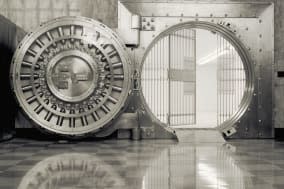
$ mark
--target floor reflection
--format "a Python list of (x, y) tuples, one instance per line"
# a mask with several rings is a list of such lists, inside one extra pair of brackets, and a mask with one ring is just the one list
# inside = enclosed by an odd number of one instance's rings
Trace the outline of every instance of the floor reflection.
[(244, 179), (246, 175), (235, 163), (234, 159), (230, 155), (232, 146), (227, 144), (225, 145), (193, 146), (186, 144), (178, 145), (164, 150), (158, 158), (151, 162), (143, 178), (143, 189), (153, 189), (157, 188), (170, 189), (174, 188), (178, 189), (187, 188), (212, 188), (225, 189), (229, 188), (244, 189), (245, 185)]
[(135, 189), (203, 189), (207, 188), (214, 189), (239, 189), (256, 188), (261, 189), (284, 188), (284, 149), (284, 144), (268, 140), (264, 141), (235, 141), (224, 144), (217, 144), (203, 143), (199, 144), (187, 143), (177, 143), (170, 141), (143, 141), (139, 142), (127, 141), (101, 141), (94, 143), (80, 142), (82, 143), (62, 144), (47, 142), (39, 142), (24, 140), (15, 140), (0, 144), (0, 189), (72, 189), (76, 188), (83, 189), (108, 189), (112, 188)]
[(123, 180), (112, 168), (111, 166), (105, 163), (101, 160), (91, 155), (82, 153), (67, 153), (49, 157), (43, 160), (38, 163), (31, 169), (27, 173), (23, 178), (19, 185), (18, 189), (48, 189), (71, 188), (98, 188), (103, 189), (107, 187), (124, 186)]

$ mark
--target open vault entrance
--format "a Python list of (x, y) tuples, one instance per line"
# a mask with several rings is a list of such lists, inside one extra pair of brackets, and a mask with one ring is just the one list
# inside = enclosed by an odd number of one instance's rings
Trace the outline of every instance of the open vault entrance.
[(195, 82), (196, 108), (195, 114), (196, 118), (196, 122), (188, 126), (199, 128), (212, 128), (220, 125), (228, 119), (236, 112), (240, 104), (244, 94), (246, 77), (243, 63), (238, 53), (231, 43), (218, 34), (204, 29), (195, 29), (195, 41), (196, 61), (194, 62), (196, 66), (196, 78)]
[(152, 113), (160, 121), (174, 127), (179, 126), (191, 128), (220, 128), (231, 127), (243, 114), (251, 100), (253, 85), (253, 74), (250, 61), (241, 43), (228, 31), (224, 28), (214, 24), (203, 22), (192, 22), (174, 26), (161, 34), (154, 40), (147, 50), (144, 57), (141, 78), (142, 89), (145, 100)]

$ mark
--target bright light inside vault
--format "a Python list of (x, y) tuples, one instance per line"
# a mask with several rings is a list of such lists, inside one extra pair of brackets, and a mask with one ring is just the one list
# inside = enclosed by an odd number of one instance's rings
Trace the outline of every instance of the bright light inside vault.
[(145, 58), (142, 73), (142, 90), (146, 101), (154, 116), (162, 122), (172, 126), (192, 127), (201, 128), (213, 128), (220, 125), (231, 117), (238, 109), (244, 93), (246, 78), (243, 63), (238, 53), (230, 42), (217, 33), (202, 29), (190, 29), (180, 29), (162, 37), (152, 46)]

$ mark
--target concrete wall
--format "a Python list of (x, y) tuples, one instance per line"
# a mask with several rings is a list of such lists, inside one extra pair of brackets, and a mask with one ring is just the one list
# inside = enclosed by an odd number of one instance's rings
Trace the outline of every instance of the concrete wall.
[(44, 22), (53, 18), (64, 16), (83, 16), (93, 18), (99, 20), (103, 22), (107, 25), (111, 27), (117, 27), (117, 0), (0, 0), (0, 14), (8, 18), (22, 28), (27, 31), (31, 31), (35, 27), (37, 27), (40, 23)]
[(284, 1), (282, 0), (276, 0), (275, 3), (275, 18), (274, 16), (275, 22), (275, 74), (275, 88), (274, 95), (275, 93), (274, 106), (274, 126), (277, 128), (284, 128), (284, 78), (277, 77), (277, 71), (284, 71)]

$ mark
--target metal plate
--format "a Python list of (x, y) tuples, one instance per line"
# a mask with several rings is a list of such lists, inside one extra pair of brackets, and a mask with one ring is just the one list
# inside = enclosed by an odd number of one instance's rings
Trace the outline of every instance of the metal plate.
[[(127, 0), (122, 0), (118, 8), (119, 15), (123, 15), (123, 11), (126, 9), (133, 14), (137, 14), (141, 16), (141, 25), (145, 17), (146, 25), (148, 21), (153, 27), (153, 31), (139, 31), (139, 47), (132, 52), (136, 62), (136, 69), (139, 70), (144, 64), (143, 58), (148, 48), (147, 48), (158, 35), (176, 24), (199, 21), (212, 23), (222, 26), (227, 30), (230, 30), (232, 35), (241, 42), (244, 49), (249, 56), (254, 77), (252, 78), (254, 87), (251, 102), (240, 118), (232, 127), (225, 127), (220, 130), (230, 138), (270, 138), (274, 136), (274, 132), (272, 116), (273, 98), (274, 91), (270, 88), (274, 88), (273, 81), (274, 55), (274, 5), (273, 1), (259, 1), (237, 2), (222, 0), (217, 2), (207, 1), (202, 2), (173, 0), (169, 1), (155, 1), (141, 0), (137, 1)], [(161, 122), (157, 122), (156, 116), (150, 112), (148, 120), (144, 119), (140, 124), (144, 127), (153, 125), (153, 123), (163, 125)], [(150, 111), (141, 91), (138, 96), (142, 96), (140, 101), (136, 100), (135, 106), (141, 107), (146, 112)], [(124, 20), (119, 18), (118, 31), (125, 39), (131, 33), (126, 31), (121, 26)], [(150, 23), (153, 18), (154, 24)]]
[(11, 79), (14, 92), (20, 105), (29, 118), (41, 127), (53, 132), (68, 135), (74, 135), (78, 136), (95, 132), (108, 124), (118, 115), (125, 104), (130, 90), (131, 84), (130, 73), (131, 75), (130, 61), (122, 42), (111, 30), (101, 23), (93, 20), (81, 17), (63, 17), (45, 23), (25, 37), (15, 53), (11, 68)]

